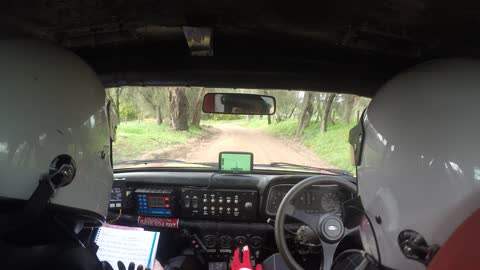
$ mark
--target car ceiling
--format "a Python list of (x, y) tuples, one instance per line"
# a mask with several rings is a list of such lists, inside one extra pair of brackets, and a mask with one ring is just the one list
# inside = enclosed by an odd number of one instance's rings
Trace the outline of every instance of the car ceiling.
[(477, 57), (480, 39), (476, 32), (480, 25), (480, 6), (477, 1), (415, 0), (369, 0), (365, 1), (343, 0), (332, 1), (242, 0), (178, 0), (174, 1), (146, 0), (129, 1), (125, 0), (54, 0), (14, 1), (2, 1), (0, 11), (2, 37), (34, 37), (48, 40), (72, 50), (89, 63), (100, 76), (106, 87), (125, 85), (184, 85), (218, 87), (300, 89), (345, 92), (371, 97), (385, 81), (399, 71), (420, 62), (443, 57)]

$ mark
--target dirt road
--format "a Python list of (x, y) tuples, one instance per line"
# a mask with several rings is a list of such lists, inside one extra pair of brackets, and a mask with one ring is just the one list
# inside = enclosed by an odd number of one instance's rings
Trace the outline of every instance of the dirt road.
[(218, 158), (219, 152), (226, 151), (237, 151), (250, 152), (254, 153), (254, 162), (257, 164), (268, 164), (274, 162), (285, 162), (303, 165), (327, 168), (335, 168), (334, 166), (321, 160), (309, 149), (294, 140), (274, 137), (259, 130), (246, 128), (233, 124), (220, 124), (210, 127), (212, 134), (206, 138), (194, 141), (185, 147), (169, 153), (169, 157), (175, 159), (184, 160), (190, 162), (218, 162)]

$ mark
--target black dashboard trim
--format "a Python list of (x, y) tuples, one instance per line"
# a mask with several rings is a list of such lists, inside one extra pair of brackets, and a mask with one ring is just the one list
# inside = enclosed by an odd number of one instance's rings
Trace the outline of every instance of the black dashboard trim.
[[(119, 180), (127, 181), (127, 188), (137, 187), (149, 185), (160, 185), (164, 187), (187, 188), (192, 187), (202, 189), (202, 188), (217, 189), (229, 189), (248, 190), (252, 189), (258, 191), (257, 222), (264, 222), (273, 215), (266, 214), (267, 198), (270, 188), (275, 185), (282, 184), (288, 184), (293, 185), (309, 177), (317, 174), (276, 175), (252, 174), (247, 175), (235, 174), (222, 174), (217, 172), (169, 171), (160, 170), (152, 171), (140, 171), (137, 169), (136, 171), (120, 172), (116, 171), (114, 179)], [(356, 184), (356, 178), (349, 175), (337, 176), (347, 179)], [(211, 182), (212, 175), (214, 176)]]

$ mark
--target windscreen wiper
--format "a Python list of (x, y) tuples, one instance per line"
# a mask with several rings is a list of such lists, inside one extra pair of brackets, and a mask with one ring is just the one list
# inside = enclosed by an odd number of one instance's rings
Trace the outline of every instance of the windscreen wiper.
[(283, 162), (274, 162), (269, 164), (269, 166), (273, 167), (284, 168), (292, 167), (294, 168), (307, 170), (322, 171), (326, 171), (340, 175), (350, 175), (344, 171), (335, 169), (320, 168), (316, 167), (301, 165), (291, 163)]
[(117, 162), (112, 165), (125, 165), (132, 164), (130, 165), (143, 164), (147, 165), (146, 164), (158, 162), (169, 162), (182, 163), (186, 163), (185, 161), (170, 159), (151, 159), (147, 160), (130, 160), (118, 162)]

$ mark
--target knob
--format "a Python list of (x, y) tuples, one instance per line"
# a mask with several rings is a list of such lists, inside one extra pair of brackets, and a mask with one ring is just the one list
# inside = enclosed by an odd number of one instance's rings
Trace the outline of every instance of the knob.
[(253, 208), (253, 204), (250, 202), (246, 202), (244, 206), (246, 208), (244, 209), (251, 210)]

